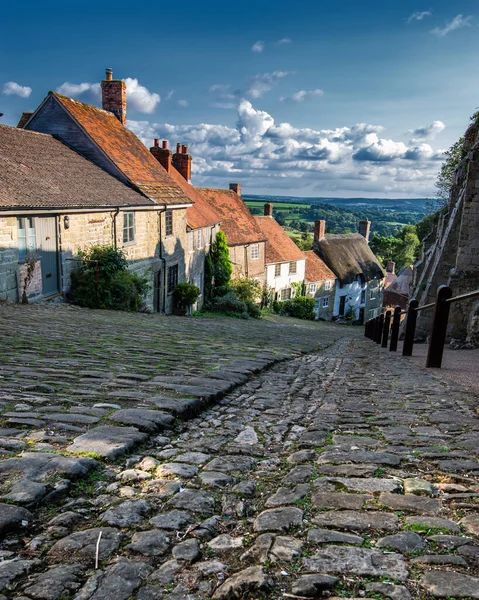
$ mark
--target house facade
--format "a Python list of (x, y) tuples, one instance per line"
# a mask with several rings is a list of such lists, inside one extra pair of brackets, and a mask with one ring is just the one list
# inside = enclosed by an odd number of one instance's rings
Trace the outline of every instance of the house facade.
[[(127, 186), (50, 135), (0, 125), (0, 301), (21, 302), (24, 290), (29, 302), (39, 301), (67, 293), (70, 286), (70, 273), (77, 263), (73, 260), (80, 250), (95, 245), (112, 245), (122, 249), (127, 257), (131, 269), (148, 280), (150, 287), (146, 300), (147, 307), (152, 310), (155, 303), (155, 274), (161, 266), (158, 256), (158, 225), (163, 207), (157, 205), (144, 194)], [(25, 281), (30, 257), (34, 259), (34, 271), (26, 290)]]
[(326, 224), (325, 220), (315, 221), (314, 239), (314, 250), (336, 276), (337, 280), (333, 312), (333, 318), (343, 318), (361, 323), (382, 313), (382, 301), (385, 272), (368, 244), (369, 230), (369, 221), (360, 222), (360, 234), (325, 234)]
[(332, 320), (334, 312), (337, 279), (335, 275), (318, 255), (313, 251), (304, 252), (306, 257), (304, 286), (305, 288), (305, 296), (315, 298), (315, 314), (317, 320)]
[(265, 253), (265, 283), (274, 300), (283, 301), (288, 300), (296, 295), (296, 291), (303, 283), (305, 275), (305, 255), (291, 239), (284, 230), (275, 220), (273, 216), (273, 207), (272, 203), (265, 203), (264, 208), (264, 216), (254, 216), (255, 220), (266, 240)]
[(266, 237), (259, 227), (253, 216), (243, 201), (241, 195), (241, 184), (232, 183), (229, 190), (210, 188), (196, 188), (207, 202), (214, 210), (221, 220), (221, 228), (226, 235), (233, 271), (232, 277), (246, 277), (253, 278), (263, 283), (265, 279)]

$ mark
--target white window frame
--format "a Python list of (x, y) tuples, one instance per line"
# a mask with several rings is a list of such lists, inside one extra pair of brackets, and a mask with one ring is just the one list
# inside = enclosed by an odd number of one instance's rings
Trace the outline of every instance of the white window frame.
[(329, 308), (330, 298), (329, 296), (326, 296), (321, 298), (321, 308)]
[(202, 249), (203, 247), (203, 230), (201, 229), (200, 228), (197, 232), (197, 249)]
[(331, 280), (327, 280), (326, 279), (324, 288), (327, 292), (328, 291), (331, 289), (331, 284), (332, 284)]
[(165, 213), (165, 237), (172, 236), (174, 232), (173, 217), (173, 212), (171, 209), (167, 209)]
[(315, 293), (317, 288), (316, 283), (310, 283), (309, 286), (309, 292), (311, 293)]
[(123, 212), (123, 245), (129, 245), (135, 243), (135, 212)]
[(250, 246), (250, 256), (251, 260), (258, 260), (259, 258), (259, 244), (255, 244)]
[(289, 264), (289, 275), (296, 275), (297, 273), (297, 262), (295, 261), (291, 261)]
[(18, 244), (19, 262), (23, 262), (26, 258), (27, 252), (33, 252), (36, 248), (36, 239), (35, 222), (33, 217), (25, 217), (23, 218), (17, 218), (17, 236)]
[(281, 277), (281, 263), (276, 263), (274, 267), (274, 274), (275, 278)]
[(280, 297), (281, 301), (286, 301), (291, 299), (291, 288), (285, 288), (280, 291)]
[(188, 248), (190, 253), (193, 252), (194, 252), (194, 231), (189, 231), (188, 234)]

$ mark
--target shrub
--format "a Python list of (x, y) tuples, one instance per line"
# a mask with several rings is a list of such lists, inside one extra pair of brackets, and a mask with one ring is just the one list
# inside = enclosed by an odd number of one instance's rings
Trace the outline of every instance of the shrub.
[(187, 309), (195, 303), (199, 297), (200, 291), (198, 287), (192, 284), (185, 282), (177, 284), (174, 290), (174, 296), (175, 302), (177, 307), (181, 309)]
[(224, 232), (220, 230), (216, 235), (209, 254), (211, 261), (209, 264), (210, 274), (212, 277), (213, 283), (213, 287), (223, 286), (228, 284), (230, 280), (232, 272), (232, 267), (229, 254), (229, 250)]
[(247, 311), (249, 316), (256, 319), (260, 319), (262, 315), (261, 310), (259, 306), (253, 302), (246, 301), (248, 302), (244, 303), (246, 304)]
[(143, 298), (148, 289), (147, 280), (140, 277), (128, 270), (126, 258), (122, 250), (107, 246), (103, 247), (95, 246), (88, 250), (79, 252), (79, 257), (86, 261), (98, 261), (98, 281), (97, 283), (96, 262), (84, 262), (71, 273), (71, 288), (69, 296), (70, 301), (83, 307), (92, 308), (121, 310), (128, 311), (139, 311), (142, 306)]
[(243, 318), (248, 318), (248, 313), (246, 304), (238, 299), (233, 291), (227, 293), (222, 296), (213, 298), (212, 303), (212, 309), (216, 311), (220, 311), (233, 314), (236, 316), (240, 316)]
[(234, 294), (234, 290), (229, 286), (224, 285), (226, 286), (219, 286), (215, 288), (214, 289), (214, 297), (216, 298), (221, 297), (227, 294), (228, 293), (233, 292)]
[(242, 277), (240, 278), (236, 278), (230, 281), (230, 286), (235, 292), (239, 300), (246, 303), (254, 303), (258, 301), (261, 296), (262, 290), (262, 286), (260, 282), (253, 278), (246, 278)]
[(299, 296), (298, 297), (282, 302), (279, 307), (280, 314), (285, 314), (289, 316), (305, 320), (314, 320), (315, 316), (314, 308), (315, 304), (314, 298)]

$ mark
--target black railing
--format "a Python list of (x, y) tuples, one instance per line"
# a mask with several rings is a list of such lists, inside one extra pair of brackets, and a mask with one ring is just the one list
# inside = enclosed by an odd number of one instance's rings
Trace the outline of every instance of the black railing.
[(468, 299), (479, 296), (479, 290), (452, 297), (452, 291), (450, 287), (443, 285), (438, 288), (435, 302), (420, 306), (415, 297), (409, 302), (408, 309), (404, 311), (397, 305), (393, 312), (389, 310), (365, 323), (365, 336), (386, 348), (390, 339), (389, 351), (397, 351), (401, 316), (406, 315), (406, 322), (402, 356), (412, 356), (414, 344), (417, 316), (420, 311), (434, 308), (432, 328), (426, 364), (427, 368), (441, 368), (450, 308), (451, 303)]

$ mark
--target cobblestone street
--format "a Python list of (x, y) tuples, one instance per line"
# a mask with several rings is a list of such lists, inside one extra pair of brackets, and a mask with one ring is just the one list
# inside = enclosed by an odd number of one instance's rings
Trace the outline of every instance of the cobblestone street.
[(1, 429), (0, 600), (182, 600), (352, 598), (428, 599), (437, 598), (479, 598), (479, 399), (436, 372), (381, 349), (363, 337), (363, 329), (284, 319), (249, 321), (169, 318), (76, 310), (68, 307), (0, 307), (2, 339), (0, 374)]

